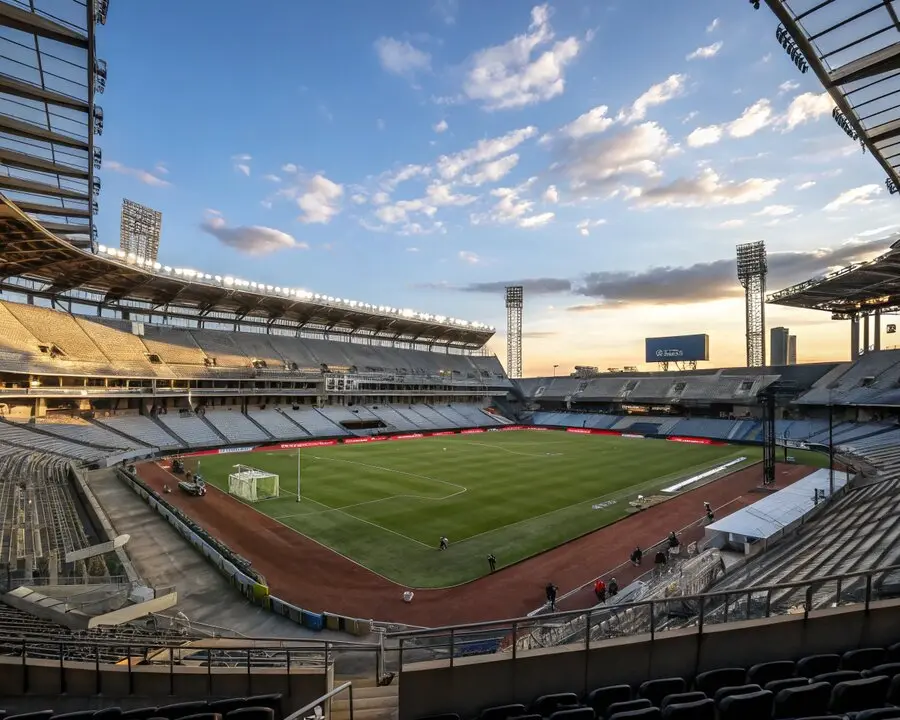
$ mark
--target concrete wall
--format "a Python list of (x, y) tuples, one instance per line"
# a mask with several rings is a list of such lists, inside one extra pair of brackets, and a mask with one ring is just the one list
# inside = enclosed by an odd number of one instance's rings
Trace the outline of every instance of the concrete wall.
[(900, 600), (872, 602), (868, 613), (859, 605), (812, 612), (806, 620), (803, 614), (707, 626), (701, 634), (697, 628), (659, 633), (653, 641), (648, 635), (616, 639), (594, 644), (587, 651), (583, 645), (520, 652), (514, 662), (511, 653), (456, 659), (451, 669), (449, 660), (405, 665), (399, 682), (400, 720), (408, 720), (448, 712), (474, 717), (484, 707), (515, 702), (528, 703), (542, 694), (571, 691), (581, 693), (609, 684), (628, 683), (635, 686), (648, 679), (676, 676), (690, 677), (716, 667), (747, 667), (758, 662), (798, 658), (816, 653), (841, 652), (859, 647), (886, 646), (900, 640)]
[(25, 664), (17, 657), (0, 657), (0, 695), (8, 709), (40, 705), (47, 709), (62, 710), (85, 709), (115, 706), (158, 706), (181, 701), (244, 696), (271, 693), (283, 693), (284, 712), (290, 712), (320, 697), (328, 691), (331, 677), (324, 669), (295, 669), (289, 673), (283, 669), (256, 669), (250, 674), (243, 668), (176, 667), (173, 672), (166, 666), (132, 666), (130, 673), (127, 665), (101, 665), (98, 673), (91, 662), (60, 662), (49, 660), (30, 660)]

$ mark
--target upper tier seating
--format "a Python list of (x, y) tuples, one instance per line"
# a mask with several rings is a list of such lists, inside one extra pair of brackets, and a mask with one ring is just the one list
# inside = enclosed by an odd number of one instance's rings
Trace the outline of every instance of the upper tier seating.
[(46, 345), (55, 345), (69, 358), (88, 362), (105, 363), (108, 359), (73, 316), (41, 307), (14, 303), (5, 303), (6, 307), (30, 334)]
[(212, 330), (193, 330), (189, 333), (198, 346), (209, 358), (214, 359), (217, 367), (248, 368), (252, 366), (251, 360), (243, 352), (234, 339), (234, 334), (222, 331)]

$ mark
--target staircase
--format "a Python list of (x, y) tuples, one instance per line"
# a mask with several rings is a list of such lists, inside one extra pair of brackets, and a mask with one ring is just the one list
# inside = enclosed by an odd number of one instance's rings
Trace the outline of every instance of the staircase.
[[(353, 684), (353, 706), (354, 720), (397, 720), (399, 704), (398, 691), (399, 678), (395, 677), (389, 686), (378, 687), (374, 678), (355, 678), (344, 677), (339, 679), (335, 677), (335, 686), (350, 679)], [(328, 716), (329, 720), (350, 720), (350, 702), (348, 693), (343, 693), (331, 701), (331, 711)]]

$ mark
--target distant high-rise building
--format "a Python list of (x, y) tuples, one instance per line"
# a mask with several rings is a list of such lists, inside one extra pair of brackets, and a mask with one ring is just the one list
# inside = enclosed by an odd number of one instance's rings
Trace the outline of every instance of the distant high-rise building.
[(770, 365), (775, 366), (781, 366), (789, 364), (788, 363), (789, 329), (784, 327), (776, 327), (771, 329), (770, 334)]
[(788, 350), (787, 365), (797, 365), (797, 335), (789, 335), (788, 342)]
[(124, 198), (122, 206), (120, 238), (120, 249), (127, 253), (131, 253), (152, 261), (156, 261), (158, 254), (161, 232), (162, 213)]

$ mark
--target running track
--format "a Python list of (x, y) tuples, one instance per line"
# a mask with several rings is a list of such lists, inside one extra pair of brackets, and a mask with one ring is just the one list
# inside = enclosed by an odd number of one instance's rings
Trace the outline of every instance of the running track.
[[(544, 603), (544, 587), (550, 580), (560, 588), (560, 597), (626, 561), (635, 544), (645, 549), (661, 541), (671, 530), (684, 528), (701, 518), (704, 500), (710, 502), (721, 518), (759, 498), (751, 493), (760, 484), (761, 466), (755, 465), (626, 518), (578, 539), (464, 585), (444, 590), (417, 590), (412, 604), (401, 601), (404, 589), (246, 506), (210, 485), (208, 495), (200, 499), (176, 492), (165, 498), (247, 560), (267, 579), (272, 594), (300, 607), (316, 612), (327, 611), (348, 616), (430, 627), (523, 616)], [(138, 466), (139, 477), (160, 494), (165, 483), (174, 483), (166, 470), (153, 462)], [(810, 467), (778, 464), (777, 485), (783, 488), (814, 471)], [(589, 588), (561, 601), (561, 610), (588, 607), (596, 602)], [(640, 570), (630, 567), (615, 571), (620, 587), (624, 587)], [(694, 529), (682, 537), (684, 544), (700, 538), (703, 529)]]

